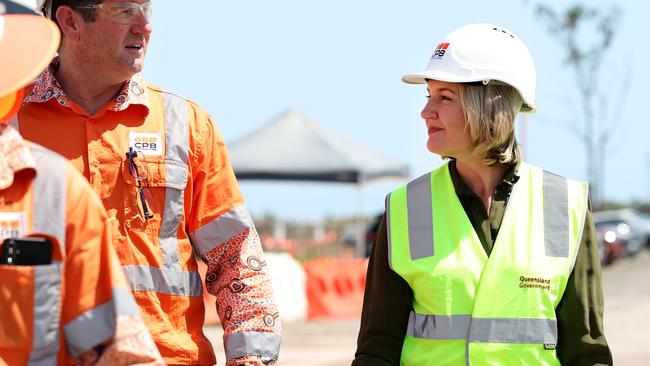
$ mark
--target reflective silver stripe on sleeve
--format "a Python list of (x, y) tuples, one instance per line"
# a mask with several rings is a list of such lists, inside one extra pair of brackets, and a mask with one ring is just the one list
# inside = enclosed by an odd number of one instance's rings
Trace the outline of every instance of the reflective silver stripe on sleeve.
[(470, 342), (512, 343), (527, 344), (557, 344), (558, 337), (556, 320), (551, 319), (511, 318), (473, 318), (470, 335)]
[(166, 161), (166, 181), (168, 185), (165, 192), (165, 199), (159, 238), (162, 252), (163, 268), (180, 270), (179, 251), (177, 237), (184, 210), (184, 189), (187, 183), (189, 171), (188, 166), (189, 125), (188, 118), (188, 109), (186, 100), (173, 94), (163, 93), (164, 104)]
[(545, 252), (546, 256), (555, 257), (563, 257), (568, 258), (569, 252), (569, 229), (568, 206), (568, 184), (565, 178), (543, 171), (543, 199), (544, 221), (544, 234)]
[(389, 268), (393, 269), (392, 264), (392, 248), (390, 218), (390, 198), (391, 194), (389, 193), (386, 197), (385, 208), (386, 206), (385, 221), (387, 232), (387, 238), (388, 254), (388, 258)]
[(61, 303), (61, 292), (62, 266), (60, 262), (56, 261), (49, 265), (34, 266), (34, 322), (32, 350), (30, 354), (30, 364), (46, 364), (46, 360), (56, 357), (60, 347), (59, 335), (60, 331)]
[(429, 257), (434, 255), (434, 243), (433, 230), (430, 173), (418, 178), (408, 183), (407, 188), (408, 230), (411, 259), (416, 260), (422, 258)]
[(64, 326), (64, 332), (70, 353), (74, 358), (107, 340), (111, 338), (115, 335), (117, 317), (124, 316), (139, 316), (139, 311), (136, 303), (131, 294), (120, 288), (112, 288), (112, 300), (85, 312)]
[(66, 159), (35, 144), (31, 144), (30, 146), (37, 165), (37, 173), (33, 187), (34, 192), (33, 207), (33, 215), (32, 232), (49, 235), (57, 239), (62, 253), (65, 253), (66, 244), (65, 243), (66, 237), (65, 233), (66, 195)]
[(248, 332), (246, 333), (234, 333), (225, 337), (224, 344), (226, 359), (231, 360), (248, 356), (255, 356), (268, 357), (273, 359), (277, 359), (279, 353), (280, 343), (280, 335), (268, 332)]
[(122, 267), (129, 283), (130, 287), (133, 292), (142, 291), (151, 291), (163, 294), (183, 296), (203, 296), (203, 291), (199, 272), (187, 272), (173, 269), (165, 268), (152, 267), (144, 265), (123, 265)]
[(418, 314), (411, 310), (407, 326), (407, 335), (418, 338), (434, 340), (466, 340), (468, 336), (471, 320), (471, 315), (430, 315)]
[(219, 245), (225, 242), (234, 236), (241, 233), (245, 230), (253, 227), (253, 222), (245, 206), (242, 205), (225, 212), (210, 222), (204, 225), (194, 232), (189, 235), (192, 241), (193, 246), (201, 258), (204, 258), (206, 254)]

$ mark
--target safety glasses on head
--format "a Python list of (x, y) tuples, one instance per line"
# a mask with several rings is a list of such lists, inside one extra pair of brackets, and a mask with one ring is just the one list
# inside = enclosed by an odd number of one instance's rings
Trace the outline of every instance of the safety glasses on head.
[(144, 3), (127, 2), (111, 3), (106, 3), (75, 7), (75, 9), (96, 9), (99, 11), (99, 15), (111, 21), (122, 24), (129, 25), (135, 23), (142, 13), (148, 22), (151, 22), (152, 13), (151, 2), (148, 1)]

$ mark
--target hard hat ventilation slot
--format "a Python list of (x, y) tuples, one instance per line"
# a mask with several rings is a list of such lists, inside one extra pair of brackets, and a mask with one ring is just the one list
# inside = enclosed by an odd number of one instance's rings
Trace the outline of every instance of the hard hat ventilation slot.
[(514, 39), (516, 38), (513, 34), (508, 32), (505, 30), (494, 27), (493, 26), (493, 30), (496, 31), (500, 31), (504, 34), (508, 35), (512, 38)]

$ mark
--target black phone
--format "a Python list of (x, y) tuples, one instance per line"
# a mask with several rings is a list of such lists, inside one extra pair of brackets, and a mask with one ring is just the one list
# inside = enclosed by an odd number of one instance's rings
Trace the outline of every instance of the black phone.
[(52, 245), (51, 241), (45, 238), (37, 237), (26, 237), (22, 238), (9, 238), (4, 240), (0, 252), (0, 264), (9, 265), (21, 265), (26, 266), (50, 264), (52, 261)]

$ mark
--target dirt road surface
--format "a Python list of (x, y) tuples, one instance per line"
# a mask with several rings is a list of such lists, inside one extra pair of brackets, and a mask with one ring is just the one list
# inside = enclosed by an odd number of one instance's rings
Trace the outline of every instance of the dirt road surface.
[[(605, 295), (605, 323), (606, 335), (611, 348), (616, 366), (650, 366), (650, 250), (645, 250), (634, 258), (625, 259), (605, 268), (603, 275), (603, 284)], [(358, 319), (324, 322), (308, 321), (284, 324), (279, 366), (339, 366), (350, 365), (356, 346), (356, 339), (359, 323)], [(205, 327), (206, 334), (212, 341), (217, 353), (218, 365), (224, 365), (224, 357), (221, 339), (222, 332), (220, 326)]]

